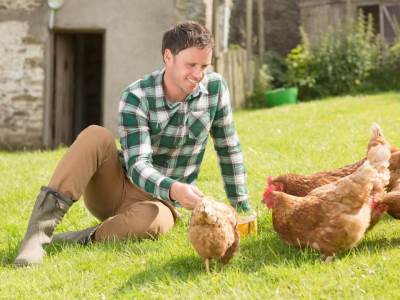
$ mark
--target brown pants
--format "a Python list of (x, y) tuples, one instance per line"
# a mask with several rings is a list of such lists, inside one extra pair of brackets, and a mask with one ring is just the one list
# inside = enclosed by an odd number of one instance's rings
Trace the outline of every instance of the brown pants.
[(131, 236), (138, 237), (155, 237), (170, 230), (173, 226), (178, 216), (177, 211), (170, 205), (155, 198), (133, 185), (125, 175), (119, 160), (114, 138), (108, 130), (99, 126), (92, 125), (81, 132), (59, 163), (49, 184), (50, 187), (77, 201), (83, 193), (85, 203), (88, 209), (94, 216), (102, 221), (95, 234), (95, 241), (105, 240), (110, 238), (121, 239)]

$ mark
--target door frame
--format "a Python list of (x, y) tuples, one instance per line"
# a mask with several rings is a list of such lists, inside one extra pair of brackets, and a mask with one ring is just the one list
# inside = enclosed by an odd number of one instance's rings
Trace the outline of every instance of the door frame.
[(106, 56), (106, 30), (102, 28), (85, 29), (79, 28), (67, 28), (69, 29), (56, 28), (56, 29), (48, 31), (48, 38), (45, 44), (44, 53), (44, 72), (45, 76), (44, 85), (44, 98), (43, 121), (43, 144), (44, 148), (49, 148), (51, 149), (55, 147), (53, 136), (54, 136), (54, 130), (53, 126), (54, 122), (54, 117), (53, 113), (54, 109), (53, 105), (53, 101), (55, 78), (54, 58), (55, 54), (55, 38), (56, 34), (68, 33), (73, 34), (82, 34), (89, 33), (102, 35), (102, 63), (103, 61), (101, 76), (101, 92), (100, 101), (102, 114), (100, 119), (104, 121), (104, 92), (105, 86), (104, 82), (106, 62), (105, 60)]

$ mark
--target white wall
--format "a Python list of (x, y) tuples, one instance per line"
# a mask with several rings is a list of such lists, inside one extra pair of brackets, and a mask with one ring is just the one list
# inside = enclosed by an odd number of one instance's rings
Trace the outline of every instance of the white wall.
[(55, 13), (55, 29), (88, 30), (105, 29), (104, 85), (103, 98), (104, 103), (103, 110), (103, 120), (106, 127), (116, 133), (118, 118), (118, 104), (120, 93), (124, 87), (148, 73), (162, 66), (161, 53), (161, 40), (164, 31), (175, 24), (177, 17), (173, 0), (66, 0), (62, 8)]

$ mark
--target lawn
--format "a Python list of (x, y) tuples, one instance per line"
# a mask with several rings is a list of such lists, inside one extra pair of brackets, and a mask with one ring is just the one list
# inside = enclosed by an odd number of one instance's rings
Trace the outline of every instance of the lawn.
[[(0, 152), (0, 299), (59, 299), (138, 299), (249, 299), (294, 298), (308, 299), (319, 298), (364, 298), (399, 298), (398, 279), (400, 275), (400, 222), (386, 216), (355, 249), (339, 254), (331, 264), (321, 263), (318, 253), (286, 246), (272, 229), (270, 212), (260, 203), (266, 177), (288, 172), (307, 173), (334, 168), (356, 161), (364, 155), (370, 134), (370, 125), (374, 121), (379, 123), (389, 141), (400, 147), (400, 94), (388, 93), (368, 96), (334, 98), (278, 108), (235, 112), (235, 120), (244, 153), (248, 178), (248, 185), (252, 205), (259, 215), (259, 234), (242, 240), (240, 253), (226, 266), (213, 265), (211, 274), (206, 274), (201, 260), (190, 246), (187, 236), (189, 213), (183, 210), (183, 219), (172, 231), (156, 241), (130, 241), (91, 245), (86, 247), (75, 245), (50, 245), (46, 247), (47, 255), (42, 265), (28, 268), (15, 268), (12, 264), (25, 229), (38, 189), (49, 181), (53, 169), (65, 150), (38, 152)], [(210, 142), (198, 183), (202, 191), (222, 201), (226, 201), (217, 165), (217, 160)], [(75, 204), (56, 231), (83, 229), (98, 222), (85, 210), (83, 203)]]

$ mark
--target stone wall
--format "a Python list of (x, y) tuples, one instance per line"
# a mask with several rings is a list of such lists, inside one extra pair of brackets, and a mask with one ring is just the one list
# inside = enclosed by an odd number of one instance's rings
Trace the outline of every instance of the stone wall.
[(265, 34), (265, 44), (267, 50), (274, 50), (284, 55), (285, 55), (292, 49), (297, 46), (300, 41), (299, 29), (298, 28), (300, 24), (300, 11), (297, 1), (289, 0), (267, 0), (264, 4)]
[(0, 10), (4, 9), (15, 10), (25, 10), (27, 11), (35, 9), (35, 8), (40, 6), (42, 1), (40, 0), (0, 0)]
[(326, 32), (328, 32), (330, 27), (335, 28), (338, 23), (345, 22), (346, 12), (346, 0), (338, 0), (334, 1), (330, 0), (317, 1), (313, 0), (311, 1), (307, 1), (301, 0), (299, 3), (301, 14), (301, 25), (306, 33), (308, 38), (312, 45), (317, 45), (324, 36), (326, 36)]
[[(184, 0), (176, 0), (175, 5), (177, 12), (178, 17), (178, 21), (193, 20), (205, 25), (212, 33), (214, 29), (212, 24), (213, 20), (213, 0), (194, 0), (190, 1)], [(218, 30), (219, 40), (214, 42), (219, 44), (219, 48), (222, 52), (227, 49), (228, 39), (224, 38), (229, 34), (229, 23), (225, 24), (225, 13), (229, 17), (231, 12), (232, 0), (220, 0), (218, 9), (219, 19)]]
[[(160, 50), (162, 32), (179, 20), (193, 19), (204, 24), (206, 20), (206, 2), (210, 0), (194, 1), (172, 0), (166, 1), (84, 0), (66, 0), (62, 8), (58, 10), (55, 20), (55, 28), (59, 30), (106, 30), (105, 47), (103, 86), (103, 125), (115, 132), (117, 127), (117, 111), (120, 92), (126, 85), (161, 65)], [(49, 34), (48, 25), (49, 9), (45, 0), (0, 0), (0, 149), (42, 148), (51, 136), (51, 129), (45, 116), (51, 113), (44, 104), (52, 100), (49, 94), (49, 66), (45, 63), (50, 63), (49, 52)], [(146, 28), (148, 32), (139, 31), (134, 28)], [(121, 6), (126, 7), (121, 12)]]
[(175, 0), (175, 6), (177, 11), (178, 19), (179, 21), (190, 20), (196, 21), (202, 24), (206, 24), (206, 3), (203, 1), (199, 0), (195, 1), (179, 0)]
[[(29, 33), (29, 25), (27, 21), (10, 21), (0, 21), (0, 136), (0, 148), (6, 148), (8, 149), (26, 147), (38, 147), (42, 145), (43, 118), (43, 102), (44, 72), (43, 68), (44, 50), (44, 46), (42, 42), (38, 40)], [(4, 10), (4, 7), (31, 9), (38, 1), (2, 1), (0, 5)]]

